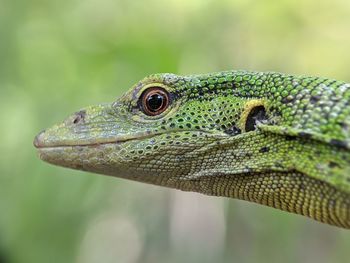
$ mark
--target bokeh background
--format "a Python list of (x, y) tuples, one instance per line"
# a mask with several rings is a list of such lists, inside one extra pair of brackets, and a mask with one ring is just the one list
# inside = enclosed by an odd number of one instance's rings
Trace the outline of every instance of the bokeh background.
[(79, 263), (110, 262), (132, 263), (137, 262), (270, 262), (350, 262), (350, 232), (315, 222), (305, 218), (238, 200), (210, 197), (55, 167), (42, 162), (37, 157), (31, 142), (36, 133), (86, 105), (112, 101), (145, 75), (157, 72), (169, 72), (187, 74), (234, 69), (274, 71), (308, 75), (320, 75), (350, 82), (350, 0), (321, 1), (317, 0), (222, 0), (154, 0), (140, 1), (118, 0), (0, 0), (0, 263), (75, 262)]

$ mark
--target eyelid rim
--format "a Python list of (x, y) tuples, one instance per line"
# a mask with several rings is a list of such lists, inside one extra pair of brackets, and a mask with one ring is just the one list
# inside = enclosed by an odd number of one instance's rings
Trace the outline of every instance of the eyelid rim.
[(135, 90), (133, 96), (135, 99), (139, 99), (140, 97), (146, 89), (153, 87), (158, 87), (162, 88), (168, 92), (170, 94), (174, 91), (173, 88), (172, 88), (168, 86), (163, 83), (159, 82), (154, 82), (143, 85), (139, 88)]
[[(134, 109), (137, 111), (131, 117), (132, 120), (141, 123), (150, 123), (156, 120), (160, 120), (166, 116), (173, 114), (178, 109), (180, 105), (180, 101), (179, 100), (175, 100), (176, 95), (173, 93), (174, 89), (162, 83), (157, 82), (153, 82), (143, 86), (134, 93), (135, 99), (137, 99), (136, 106)], [(139, 104), (140, 102), (140, 97), (146, 89), (150, 88), (153, 87), (157, 87), (162, 88), (168, 93), (169, 97), (169, 104), (166, 110), (165, 110), (161, 113), (157, 115), (151, 116), (153, 115), (146, 115), (141, 109)]]
[[(170, 107), (171, 103), (171, 95), (167, 90), (162, 87), (155, 86), (151, 86), (150, 88), (144, 89), (142, 93), (139, 98), (138, 103), (140, 110), (142, 110), (144, 114), (148, 115), (149, 116), (157, 116), (161, 114), (167, 110)], [(161, 110), (154, 111), (154, 112), (148, 109), (147, 108), (147, 97), (154, 94), (160, 94), (165, 97), (165, 102), (162, 102), (167, 105), (162, 105), (163, 108), (159, 109)], [(154, 93), (151, 92), (154, 91)]]

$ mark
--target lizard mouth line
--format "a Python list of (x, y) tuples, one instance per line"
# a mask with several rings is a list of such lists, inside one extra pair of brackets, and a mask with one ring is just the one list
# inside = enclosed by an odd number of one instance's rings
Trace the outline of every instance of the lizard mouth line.
[(105, 145), (117, 144), (121, 144), (127, 142), (127, 141), (131, 141), (139, 139), (144, 139), (142, 138), (132, 138), (134, 139), (129, 139), (121, 141), (117, 140), (118, 141), (112, 141), (98, 142), (85, 143), (77, 144), (61, 144), (44, 146), (36, 147), (39, 150), (52, 149), (56, 148), (81, 147), (95, 147)]
[[(119, 138), (113, 138), (101, 140), (97, 139), (89, 141), (81, 142), (77, 142), (47, 143), (43, 142), (42, 138), (41, 137), (43, 133), (39, 133), (35, 138), (33, 143), (35, 147), (39, 150), (46, 149), (58, 148), (69, 147), (88, 147), (86, 146), (94, 147), (111, 144), (122, 144), (131, 141), (147, 139), (159, 136), (164, 134), (166, 133), (163, 133), (145, 134), (141, 134), (138, 136), (134, 135), (133, 137), (132, 135)], [(202, 134), (211, 135), (212, 135), (212, 133), (205, 131), (201, 131)], [(181, 130), (181, 132), (193, 132), (193, 130)], [(178, 133), (176, 132), (178, 131), (173, 131), (165, 134)]]
[(100, 141), (100, 142), (97, 140), (89, 142), (81, 143), (66, 143), (48, 144), (46, 145), (42, 143), (38, 137), (39, 136), (36, 137), (33, 143), (36, 148), (40, 150), (43, 149), (59, 148), (70, 147), (80, 147), (91, 146), (91, 147), (103, 145), (112, 144), (121, 144), (130, 141), (143, 139), (155, 137), (156, 135), (146, 135), (144, 136), (134, 137), (119, 139), (113, 139)]

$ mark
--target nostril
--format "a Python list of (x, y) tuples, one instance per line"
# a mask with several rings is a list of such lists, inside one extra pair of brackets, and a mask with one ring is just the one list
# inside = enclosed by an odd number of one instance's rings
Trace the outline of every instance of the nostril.
[(81, 122), (82, 121), (84, 121), (86, 115), (86, 111), (82, 110), (84, 111), (80, 111), (75, 114), (75, 118), (73, 120), (73, 124), (77, 124)]
[(76, 124), (80, 122), (81, 118), (80, 116), (76, 116), (73, 121), (74, 124)]

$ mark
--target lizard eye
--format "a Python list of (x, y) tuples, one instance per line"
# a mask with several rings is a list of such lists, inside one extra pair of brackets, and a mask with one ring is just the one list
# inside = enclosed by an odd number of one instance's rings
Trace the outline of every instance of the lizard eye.
[(164, 89), (160, 87), (151, 87), (144, 91), (140, 97), (141, 101), (141, 108), (146, 115), (153, 116), (158, 115), (165, 111), (168, 108), (169, 104), (169, 93)]

